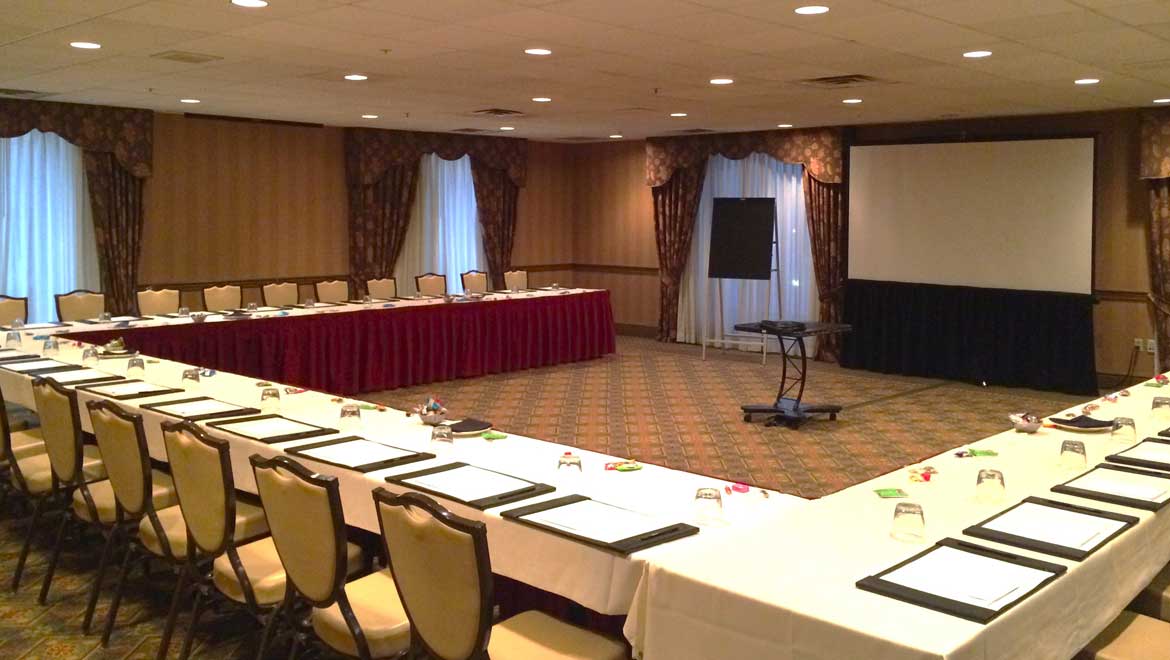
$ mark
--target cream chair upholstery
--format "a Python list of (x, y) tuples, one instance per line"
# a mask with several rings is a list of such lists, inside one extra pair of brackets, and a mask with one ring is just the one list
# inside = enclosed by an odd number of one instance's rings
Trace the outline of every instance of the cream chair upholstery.
[(373, 298), (384, 299), (393, 299), (398, 297), (396, 278), (371, 279), (367, 281), (367, 294)]
[[(347, 546), (339, 486), (336, 477), (315, 474), (285, 455), (267, 459), (255, 454), (251, 459), (256, 483), (268, 520), (274, 544), (292, 589), (287, 591), (282, 611), (289, 612), (294, 592), (313, 606), (310, 616), (312, 628), (320, 640), (335, 651), (364, 659), (392, 657), (409, 649), (409, 626), (400, 604), (388, 589), (393, 579), (384, 572), (376, 572), (346, 585), (349, 557), (352, 551)], [(258, 656), (263, 656), (272, 631), (270, 626), (265, 633)]]
[(521, 270), (506, 271), (504, 275), (505, 281), (505, 287), (510, 290), (515, 291), (525, 290), (529, 288), (528, 281), (528, 275), (527, 271)]
[(158, 290), (146, 289), (137, 292), (138, 314), (146, 316), (154, 316), (177, 313), (180, 306), (180, 294), (178, 290), (172, 289), (164, 289)]
[(1075, 660), (1163, 660), (1170, 656), (1170, 623), (1130, 611), (1123, 611), (1108, 627), (1095, 638), (1079, 653), (1075, 656)]
[(465, 293), (485, 293), (488, 289), (488, 279), (487, 274), (481, 271), (474, 270), (465, 272), (461, 274), (461, 280)]
[(265, 284), (262, 288), (262, 296), (265, 305), (275, 307), (293, 305), (297, 304), (299, 296), (297, 283), (289, 282)]
[(105, 310), (105, 294), (80, 289), (64, 294), (55, 295), (58, 319), (63, 322), (98, 318)]
[(5, 295), (0, 295), (0, 325), (6, 326), (17, 320), (23, 322), (27, 322), (27, 297), (13, 297)]
[(238, 309), (242, 306), (242, 291), (240, 286), (234, 285), (224, 285), (224, 286), (204, 288), (202, 292), (204, 309), (213, 312)]
[(319, 302), (343, 302), (350, 299), (348, 282), (339, 280), (327, 281), (315, 283), (315, 288), (316, 300)]
[(446, 280), (445, 276), (432, 273), (415, 276), (416, 289), (419, 294), (425, 296), (442, 296), (447, 293)]
[(485, 524), (454, 515), (430, 498), (415, 492), (397, 496), (380, 487), (373, 495), (391, 571), (400, 597), (406, 609), (415, 641), (430, 657), (447, 660), (490, 657), (494, 660), (622, 660), (628, 657), (624, 644), (531, 610), (492, 626), (492, 577)]
[[(38, 455), (43, 455), (45, 450), (40, 428), (19, 431), (12, 430), (5, 398), (0, 389), (0, 466), (6, 465), (10, 466), (22, 460)], [(11, 478), (16, 479), (16, 473)]]

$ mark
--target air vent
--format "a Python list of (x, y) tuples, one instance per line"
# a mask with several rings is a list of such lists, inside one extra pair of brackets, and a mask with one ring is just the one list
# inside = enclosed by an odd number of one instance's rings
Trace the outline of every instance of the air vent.
[(832, 89), (846, 88), (876, 84), (884, 84), (888, 82), (874, 77), (862, 74), (850, 74), (846, 75), (832, 76), (806, 79), (794, 81), (798, 84), (813, 87)]
[(222, 57), (213, 55), (193, 52), (174, 50), (170, 50), (153, 54), (149, 57), (190, 64), (201, 64), (224, 59)]
[(699, 134), (712, 133), (717, 132), (712, 129), (698, 128), (689, 129), (678, 131), (675, 133), (684, 134)]
[(486, 131), (484, 129), (474, 128), (464, 128), (456, 129), (451, 132), (458, 133), (463, 133), (467, 134), (482, 133)]
[(472, 112), (473, 115), (481, 116), (500, 117), (512, 117), (523, 116), (524, 113), (515, 110), (498, 108), (489, 108), (477, 110)]
[(598, 141), (602, 138), (593, 137), (577, 136), (572, 137), (558, 138), (557, 141), (562, 142), (591, 142)]
[(52, 95), (48, 93), (31, 90), (15, 89), (0, 88), (0, 96), (11, 97), (15, 97), (27, 99), (33, 99), (46, 97)]
[(617, 109), (616, 112), (629, 113), (658, 113), (659, 111), (651, 108), (634, 106), (636, 107), (631, 107), (621, 108)]

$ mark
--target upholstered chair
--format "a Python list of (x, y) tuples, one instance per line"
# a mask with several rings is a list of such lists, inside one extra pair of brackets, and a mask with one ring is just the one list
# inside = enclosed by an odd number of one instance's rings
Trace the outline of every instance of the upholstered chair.
[(416, 289), (419, 294), (425, 296), (442, 296), (447, 293), (446, 280), (445, 276), (432, 273), (415, 276)]
[(343, 302), (350, 299), (348, 282), (339, 280), (323, 281), (315, 284), (316, 301), (320, 302), (333, 302), (331, 303)]
[(242, 306), (242, 291), (240, 286), (234, 285), (226, 285), (215, 287), (207, 287), (202, 290), (204, 310), (214, 312), (237, 309)]
[(180, 292), (175, 289), (164, 289), (158, 290), (146, 289), (137, 292), (138, 314), (146, 316), (156, 316), (177, 313), (180, 306)]
[(105, 298), (104, 294), (83, 289), (79, 289), (65, 294), (59, 294), (55, 296), (58, 318), (62, 322), (74, 321), (98, 318), (105, 310)]
[(17, 320), (23, 322), (27, 322), (27, 317), (28, 297), (15, 297), (4, 295), (0, 295), (0, 325), (8, 325)]
[(523, 270), (513, 270), (505, 272), (504, 276), (505, 280), (505, 287), (510, 290), (516, 291), (524, 290), (529, 288), (528, 281), (528, 272)]
[(417, 493), (395, 495), (380, 487), (373, 494), (391, 574), (410, 624), (412, 650), (420, 656), (442, 660), (536, 660), (547, 658), (621, 660), (629, 657), (624, 644), (532, 610), (492, 625), (493, 583), (485, 524), (456, 516), (427, 496)]
[(488, 278), (486, 273), (478, 270), (474, 270), (461, 273), (461, 280), (465, 293), (485, 293), (488, 289)]
[(372, 279), (367, 281), (367, 294), (373, 298), (380, 299), (393, 299), (398, 297), (396, 282), (394, 277), (379, 279)]
[(262, 296), (265, 305), (275, 307), (293, 305), (297, 304), (299, 297), (297, 284), (292, 282), (266, 284), (262, 288)]
[(1073, 660), (1160, 660), (1166, 657), (1170, 646), (1170, 623), (1138, 613), (1125, 610), (1079, 653), (1075, 656)]

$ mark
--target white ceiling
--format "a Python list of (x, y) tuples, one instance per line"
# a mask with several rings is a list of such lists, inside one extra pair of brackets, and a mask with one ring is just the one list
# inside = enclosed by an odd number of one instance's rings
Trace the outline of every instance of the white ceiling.
[[(629, 139), (696, 128), (732, 131), (774, 128), (776, 124), (837, 125), (958, 117), (1098, 110), (1151, 105), (1154, 98), (1170, 97), (1170, 0), (816, 0), (831, 7), (829, 14), (803, 17), (792, 10), (805, 2), (783, 0), (272, 0), (265, 9), (241, 9), (224, 0), (0, 0), (0, 87), (45, 92), (45, 99), (343, 125), (445, 131), (471, 127), (495, 131), (502, 125), (516, 126), (515, 136), (542, 139), (606, 136), (619, 131)], [(845, 90), (808, 88), (794, 80), (842, 74), (868, 74), (891, 82)], [(150, 57), (166, 50), (191, 51), (223, 58), (206, 64), (184, 64)], [(470, 114), (489, 106), (520, 110), (527, 116), (505, 121)], [(971, 61), (960, 54), (973, 49), (993, 50), (993, 57)], [(78, 50), (67, 45), (78, 40), (101, 42), (101, 50)], [(538, 46), (554, 50), (551, 57), (530, 57), (521, 51)], [(715, 76), (732, 76), (736, 84), (716, 88), (706, 81)], [(341, 76), (354, 71), (370, 76), (366, 82), (346, 82)], [(1076, 86), (1074, 78), (1101, 78), (1099, 85)], [(842, 105), (845, 97), (864, 98), (859, 106)], [(179, 98), (201, 98), (200, 105), (180, 105)], [(532, 103), (534, 96), (552, 96), (553, 103)], [(669, 118), (670, 112), (687, 112), (687, 118)]]

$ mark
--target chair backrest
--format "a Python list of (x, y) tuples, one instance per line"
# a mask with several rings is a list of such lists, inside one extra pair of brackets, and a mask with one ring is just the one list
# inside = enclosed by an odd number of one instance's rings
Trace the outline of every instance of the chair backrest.
[(142, 315), (160, 315), (177, 313), (180, 306), (180, 294), (178, 290), (172, 289), (164, 289), (158, 290), (146, 289), (137, 292), (138, 313)]
[(303, 597), (317, 607), (327, 607), (335, 602), (345, 580), (347, 560), (345, 528), (338, 483), (335, 477), (315, 474), (286, 455), (265, 460), (259, 455), (253, 455), (250, 459), (271, 535), (288, 580)]
[(76, 393), (54, 381), (44, 378), (36, 378), (32, 385), (37, 412), (40, 419), (42, 436), (52, 471), (58, 481), (64, 484), (73, 484), (83, 479), (81, 474), (82, 454), (82, 434)]
[(415, 276), (416, 289), (420, 295), (435, 296), (441, 296), (447, 294), (446, 280), (445, 276), (432, 273)]
[(62, 322), (97, 318), (105, 309), (105, 298), (104, 294), (82, 289), (78, 289), (65, 294), (59, 294), (55, 296), (58, 318)]
[(91, 400), (87, 404), (93, 430), (116, 501), (122, 512), (134, 517), (146, 514), (152, 505), (152, 469), (141, 415), (130, 413), (110, 400)]
[(262, 295), (265, 306), (279, 306), (294, 305), (298, 303), (298, 284), (290, 282), (285, 282), (281, 283), (273, 283), (267, 284), (262, 287)]
[(506, 271), (504, 275), (506, 288), (514, 291), (528, 289), (528, 272), (523, 270)]
[(185, 420), (180, 422), (163, 422), (162, 427), (164, 444), (179, 505), (193, 544), (189, 544), (189, 554), (193, 554), (194, 546), (211, 556), (219, 556), (233, 538), (235, 530), (235, 505), (234, 480), (231, 468), (229, 443), (225, 440), (211, 437), (193, 421)]
[(316, 298), (318, 302), (343, 302), (350, 299), (348, 282), (340, 280), (324, 281), (315, 284)]
[(383, 279), (372, 279), (367, 281), (367, 294), (374, 298), (387, 299), (397, 298), (398, 294), (395, 278), (385, 278)]
[(27, 309), (28, 297), (15, 297), (4, 295), (0, 295), (0, 325), (7, 325), (16, 320), (27, 322)]
[(395, 495), (379, 487), (373, 494), (390, 568), (413, 633), (422, 643), (429, 656), (445, 660), (460, 660), (483, 657), (492, 624), (492, 578), (485, 525), (453, 514), (427, 496), (417, 493)]
[(473, 270), (461, 274), (462, 284), (465, 292), (470, 293), (485, 293), (488, 289), (488, 281), (487, 274), (481, 271)]
[(217, 287), (205, 287), (202, 292), (204, 309), (208, 311), (219, 311), (237, 309), (242, 306), (242, 296), (241, 287), (236, 285), (226, 285)]
[(0, 459), (8, 461), (9, 468), (12, 474), (12, 478), (15, 485), (21, 492), (27, 493), (28, 489), (24, 480), (24, 476), (14, 455), (12, 448), (11, 427), (6, 404), (2, 390), (0, 390)]

